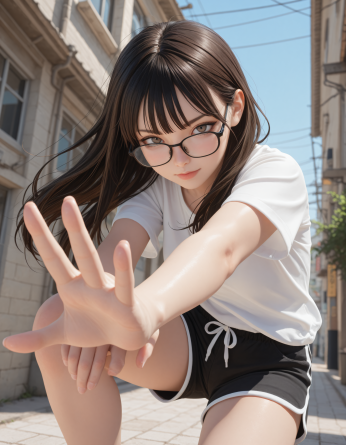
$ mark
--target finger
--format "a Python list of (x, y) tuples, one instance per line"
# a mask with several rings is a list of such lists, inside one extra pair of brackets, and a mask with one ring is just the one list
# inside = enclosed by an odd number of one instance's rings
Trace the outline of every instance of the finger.
[(44, 328), (37, 330), (14, 335), (6, 338), (3, 341), (3, 346), (14, 352), (21, 353), (31, 353), (43, 348), (57, 344), (61, 344), (65, 343), (64, 332), (64, 313), (62, 313), (60, 317), (52, 323)]
[(124, 304), (130, 306), (134, 305), (134, 276), (132, 268), (132, 263), (130, 246), (128, 242), (123, 240), (118, 243), (115, 249), (114, 253), (113, 258), (115, 269), (115, 293), (117, 298)]
[(96, 350), (92, 365), (91, 371), (88, 379), (87, 386), (88, 389), (91, 390), (97, 385), (99, 381), (105, 366), (106, 359), (108, 350), (109, 350), (109, 345), (102, 345), (104, 346), (97, 347)]
[(58, 285), (62, 285), (70, 281), (81, 273), (76, 269), (75, 269), (63, 250), (57, 242), (48, 227), (37, 207), (33, 202), (30, 202), (25, 205), (23, 214), (25, 224), (32, 237), (38, 251), (46, 267)]
[(108, 375), (116, 376), (116, 375), (120, 373), (123, 368), (125, 364), (126, 352), (126, 350), (117, 347), (113, 345), (112, 344), (110, 349), (111, 353), (111, 358), (108, 370)]
[(64, 199), (62, 207), (62, 217), (64, 225), (68, 233), (72, 248), (79, 270), (81, 273), (85, 282), (92, 288), (101, 288), (105, 282), (105, 273), (97, 251), (92, 241), (86, 228), (81, 214), (77, 204), (74, 198), (69, 196)]
[(68, 358), (68, 371), (73, 379), (73, 380), (77, 380), (77, 377), (78, 365), (82, 349), (83, 348), (79, 347), (71, 346), (69, 351)]
[(143, 368), (145, 364), (152, 354), (153, 352), (159, 336), (159, 330), (157, 330), (150, 339), (139, 351), (137, 355), (136, 362), (137, 367), (139, 368)]
[(64, 366), (68, 366), (68, 358), (70, 347), (70, 345), (62, 344), (61, 347), (61, 352), (63, 363), (66, 365)]
[(82, 348), (80, 356), (78, 365), (77, 382), (77, 389), (80, 394), (84, 394), (87, 389), (87, 384), (88, 380), (93, 364), (96, 348)]

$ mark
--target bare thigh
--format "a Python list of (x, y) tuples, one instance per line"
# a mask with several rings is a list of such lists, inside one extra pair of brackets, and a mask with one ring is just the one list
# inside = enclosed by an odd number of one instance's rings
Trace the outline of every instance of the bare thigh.
[[(152, 355), (141, 370), (136, 365), (136, 361), (137, 351), (133, 351), (127, 352), (124, 368), (118, 376), (120, 378), (136, 385), (152, 389), (172, 391), (178, 391), (183, 384), (186, 376), (188, 365), (188, 343), (186, 331), (183, 322), (179, 316), (165, 325), (160, 330), (160, 334)], [(44, 302), (37, 314), (35, 319), (34, 328), (35, 324), (39, 327), (51, 323), (59, 317), (63, 311), (63, 305), (62, 301), (58, 295), (54, 295)], [(105, 367), (107, 370), (111, 358), (108, 356)], [(43, 355), (40, 351), (38, 355)]]
[(294, 445), (302, 414), (297, 414), (277, 403), (273, 401), (259, 397), (253, 396), (241, 396), (223, 401), (213, 406), (208, 412), (204, 421), (200, 438), (199, 445), (213, 445), (217, 444), (232, 445)]

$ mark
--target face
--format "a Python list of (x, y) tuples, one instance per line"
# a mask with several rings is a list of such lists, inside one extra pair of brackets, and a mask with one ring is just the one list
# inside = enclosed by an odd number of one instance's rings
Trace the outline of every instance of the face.
[[(230, 132), (229, 128), (225, 126), (223, 135), (220, 139), (220, 144), (218, 150), (214, 153), (208, 156), (200, 158), (193, 158), (189, 156), (178, 146), (172, 148), (173, 152), (172, 159), (167, 163), (158, 167), (152, 167), (158, 174), (169, 180), (178, 184), (185, 189), (199, 191), (203, 194), (210, 188), (220, 169), (225, 154)], [(188, 122), (192, 122), (190, 126), (182, 130), (175, 126), (168, 114), (167, 119), (174, 132), (167, 134), (155, 134), (146, 127), (143, 115), (143, 103), (139, 113), (138, 127), (140, 131), (137, 136), (140, 145), (155, 143), (162, 143), (170, 145), (178, 144), (185, 138), (189, 136), (206, 132), (219, 132), (223, 124), (212, 116), (204, 116), (202, 112), (198, 111), (187, 101), (179, 90), (177, 90), (178, 99), (183, 112)], [(239, 123), (244, 107), (244, 96), (242, 90), (237, 90), (235, 94), (233, 106), (228, 108), (227, 121), (231, 128)], [(216, 105), (221, 115), (225, 116), (226, 104), (211, 90), (211, 94)]]

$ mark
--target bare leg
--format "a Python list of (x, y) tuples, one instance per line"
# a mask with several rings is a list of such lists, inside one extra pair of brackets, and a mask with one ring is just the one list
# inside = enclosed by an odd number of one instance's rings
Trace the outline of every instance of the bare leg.
[[(98, 443), (105, 445), (120, 445), (121, 409), (121, 403), (118, 389), (113, 377), (109, 377), (105, 368), (96, 388), (81, 395), (77, 392), (76, 383), (71, 377), (61, 358), (61, 345), (56, 345), (36, 351), (36, 355), (51, 406), (68, 445), (94, 445)], [(157, 389), (176, 390), (180, 389), (184, 381), (187, 369), (188, 359), (188, 345), (184, 325), (179, 318), (172, 321), (160, 329), (160, 336), (153, 354), (143, 369), (137, 369), (135, 362), (136, 353), (132, 352), (128, 355), (124, 369), (119, 377), (141, 386)], [(51, 323), (59, 317), (63, 310), (63, 304), (57, 295), (47, 300), (41, 307), (36, 316), (33, 330), (37, 330)]]
[(294, 445), (296, 436), (300, 422), (301, 416), (273, 401), (259, 397), (251, 396), (242, 396), (223, 401), (213, 406), (208, 412), (204, 421), (200, 438), (199, 445), (213, 445), (217, 444), (232, 445)]

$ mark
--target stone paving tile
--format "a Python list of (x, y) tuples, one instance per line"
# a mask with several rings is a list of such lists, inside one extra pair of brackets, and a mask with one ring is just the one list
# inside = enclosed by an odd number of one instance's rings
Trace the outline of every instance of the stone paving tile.
[(166, 442), (173, 438), (173, 437), (177, 435), (175, 434), (170, 433), (153, 431), (149, 431), (145, 433), (144, 433), (137, 437), (140, 439), (145, 439), (149, 440), (156, 441)]
[(66, 444), (65, 440), (61, 438), (55, 437), (49, 437), (45, 435), (39, 435), (34, 437), (20, 442), (21, 445), (62, 445)]
[[(123, 410), (122, 444), (127, 445), (197, 445), (201, 429), (199, 418), (206, 405), (206, 400), (182, 400), (164, 404), (158, 401), (145, 389), (137, 389), (121, 394)], [(346, 445), (346, 407), (339, 396), (335, 385), (340, 384), (334, 374), (335, 383), (331, 382), (329, 372), (324, 364), (316, 359), (313, 368), (313, 381), (310, 391), (310, 398), (308, 424), (308, 435), (302, 445)], [(41, 413), (23, 412), (21, 407), (20, 416), (12, 417), (17, 420), (9, 422), (6, 411), (0, 412), (7, 423), (0, 424), (0, 445), (66, 445), (66, 442), (56, 421), (54, 414), (50, 412)], [(11, 407), (12, 413), (15, 403)]]
[(8, 444), (16, 444), (24, 440), (35, 436), (35, 434), (27, 432), (15, 430), (9, 429), (11, 428), (1, 428), (0, 431), (0, 441), (4, 442)]
[(141, 439), (135, 438), (136, 439), (132, 439), (126, 442), (126, 445), (160, 445), (164, 445), (164, 442), (154, 442), (154, 443), (150, 440)]

